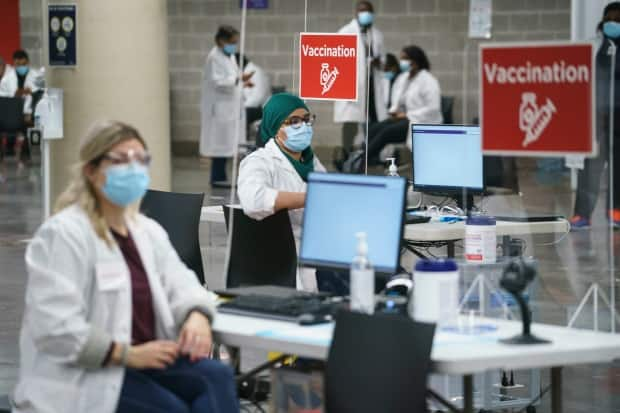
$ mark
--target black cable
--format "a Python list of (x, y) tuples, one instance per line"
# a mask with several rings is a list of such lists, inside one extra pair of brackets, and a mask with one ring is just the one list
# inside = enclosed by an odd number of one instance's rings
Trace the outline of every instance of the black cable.
[(550, 390), (551, 386), (549, 385), (541, 391), (538, 396), (534, 399), (527, 405), (521, 410), (516, 413), (525, 413), (529, 407), (533, 406), (536, 403)]

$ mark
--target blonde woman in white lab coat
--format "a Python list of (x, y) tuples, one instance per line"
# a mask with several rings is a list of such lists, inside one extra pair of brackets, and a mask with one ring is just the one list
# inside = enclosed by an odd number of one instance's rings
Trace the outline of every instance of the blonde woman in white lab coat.
[(138, 212), (138, 205), (149, 184), (148, 166), (150, 159), (144, 140), (133, 127), (119, 122), (101, 122), (94, 126), (81, 144), (80, 159), (75, 178), (59, 199), (56, 213), (42, 225), (27, 248), (26, 263), (28, 274), (25, 311), (20, 338), (20, 376), (13, 396), (14, 412), (97, 412), (102, 413), (125, 412), (239, 412), (231, 368), (207, 358), (212, 344), (211, 324), (215, 315), (214, 300), (179, 258), (166, 233), (157, 223)]
[[(242, 143), (246, 141), (245, 116), (245, 110), (243, 110), (242, 87), (251, 85), (250, 79), (253, 73), (244, 74), (239, 80), (239, 69), (235, 57), (239, 36), (238, 31), (230, 26), (221, 26), (215, 36), (215, 45), (207, 56), (202, 78), (201, 117), (201, 132), (199, 150), (201, 158), (211, 158), (212, 163), (210, 183), (226, 181), (226, 159), (232, 157), (237, 149), (237, 142)], [(238, 128), (238, 139), (234, 138)]]
[[(263, 108), (263, 116), (259, 133), (266, 146), (254, 152), (241, 161), (238, 182), (238, 195), (245, 214), (254, 219), (261, 220), (283, 209), (288, 209), (296, 239), (299, 239), (305, 201), (307, 175), (311, 172), (325, 172), (325, 168), (312, 151), (313, 127), (314, 117), (304, 102), (297, 96), (287, 93), (280, 93), (271, 96)], [(302, 269), (298, 274), (297, 287), (309, 291), (317, 291), (317, 285), (314, 270)]]
[(375, 16), (372, 3), (368, 1), (358, 1), (356, 9), (356, 17), (338, 31), (340, 33), (354, 33), (359, 35), (358, 46), (357, 66), (358, 86), (357, 101), (334, 101), (334, 122), (343, 124), (342, 133), (342, 143), (345, 150), (350, 151), (359, 128), (366, 120), (366, 109), (367, 71), (368, 59), (371, 59), (371, 82), (373, 86), (370, 91), (369, 102), (369, 124), (380, 121), (387, 117), (387, 111), (384, 103), (384, 96), (381, 66), (385, 56), (384, 38), (382, 32), (373, 25)]

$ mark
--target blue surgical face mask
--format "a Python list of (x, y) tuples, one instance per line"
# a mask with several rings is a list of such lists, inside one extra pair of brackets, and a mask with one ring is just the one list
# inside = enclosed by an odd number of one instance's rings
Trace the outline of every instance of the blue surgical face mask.
[(22, 65), (15, 67), (15, 71), (16, 71), (18, 75), (23, 76), (27, 74), (29, 69), (28, 66)]
[(237, 51), (237, 44), (235, 43), (231, 43), (233, 44), (225, 44), (222, 49), (223, 49), (224, 53), (230, 56), (235, 54)]
[(411, 62), (410, 60), (402, 59), (399, 61), (399, 65), (402, 72), (409, 72), (411, 69)]
[(392, 71), (385, 71), (384, 74), (384, 78), (391, 81), (395, 76), (395, 73)]
[(372, 24), (374, 20), (374, 15), (372, 12), (366, 11), (365, 11), (358, 12), (358, 16), (357, 14), (359, 24), (362, 26), (368, 26)]
[(121, 207), (125, 207), (137, 201), (144, 196), (148, 188), (150, 181), (148, 170), (146, 166), (134, 161), (130, 163), (110, 166), (105, 170), (105, 174), (106, 180), (102, 190), (106, 198), (114, 204)]
[(607, 37), (612, 39), (616, 39), (620, 37), (620, 23), (613, 21), (608, 21), (603, 24), (603, 32)]
[(293, 128), (292, 126), (288, 126), (284, 128), (287, 138), (284, 144), (288, 149), (294, 152), (301, 152), (310, 146), (312, 140), (313, 132), (312, 126), (309, 125), (304, 122), (299, 128)]

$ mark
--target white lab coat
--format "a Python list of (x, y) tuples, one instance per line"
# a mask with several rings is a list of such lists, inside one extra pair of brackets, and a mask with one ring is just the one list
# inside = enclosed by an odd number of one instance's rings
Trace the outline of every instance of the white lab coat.
[[(365, 47), (363, 43), (360, 26), (356, 18), (339, 30), (338, 33), (357, 33), (359, 36), (357, 51), (358, 81), (358, 97), (357, 101), (338, 101), (334, 102), (334, 122), (338, 123), (349, 122), (364, 122), (366, 117), (366, 100), (367, 62), (365, 58)], [(384, 95), (381, 69), (373, 69), (374, 85), (374, 98), (378, 121), (384, 120), (387, 116), (387, 111), (384, 104)], [(373, 26), (368, 30), (367, 34), (371, 39), (372, 47), (374, 56), (380, 58), (383, 63), (385, 56), (385, 50), (383, 36), (382, 32)]]
[(254, 73), (250, 80), (255, 85), (252, 87), (243, 87), (244, 105), (246, 107), (262, 107), (271, 95), (271, 87), (268, 75), (266, 73), (261, 67), (249, 61), (244, 70), (245, 73), (255, 72)]
[[(81, 208), (74, 205), (53, 216), (42, 225), (29, 245), (25, 256), (29, 279), (26, 294), (26, 305), (20, 337), (20, 375), (13, 397), (17, 407), (13, 412), (43, 412), (52, 413), (83, 412), (113, 413), (117, 405), (124, 375), (124, 367), (100, 367), (112, 340), (128, 344), (131, 340), (131, 290), (129, 270), (118, 246), (111, 248), (96, 235), (90, 222)], [(197, 307), (209, 315), (215, 315), (214, 301), (211, 294), (200, 285), (194, 273), (184, 265), (173, 248), (165, 231), (154, 221), (142, 215), (128, 220), (129, 230), (139, 251), (150, 285), (155, 313), (157, 338), (176, 340), (179, 328), (189, 311)]]
[(238, 131), (238, 143), (244, 143), (246, 139), (246, 131), (245, 110), (242, 110), (242, 84), (238, 77), (238, 66), (234, 56), (227, 56), (219, 47), (214, 46), (207, 56), (202, 79), (201, 120), (200, 155), (211, 157), (232, 157), (237, 150), (235, 136), (237, 117), (239, 122)]
[[(267, 143), (264, 148), (259, 149), (244, 158), (240, 165), (238, 181), (238, 195), (245, 214), (254, 219), (261, 220), (275, 213), (274, 207), (278, 192), (306, 192), (307, 185), (299, 175), (290, 162), (281, 151), (272, 138)], [(297, 275), (297, 288), (310, 291), (317, 291), (315, 272), (311, 269), (302, 269)], [(303, 219), (303, 209), (289, 211), (290, 218), (298, 249), (301, 232), (301, 227)], [(314, 172), (326, 172), (325, 168), (315, 155), (314, 160)]]
[[(422, 69), (412, 79), (408, 79), (403, 93), (399, 98), (399, 106), (404, 107), (410, 124), (441, 124), (443, 120), (441, 109), (441, 92), (439, 82), (429, 71)], [(407, 145), (410, 150), (412, 142), (409, 136), (409, 132), (412, 128), (408, 128), (406, 139)]]
[[(39, 89), (36, 84), (37, 77), (40, 77), (40, 72), (30, 67), (26, 76), (23, 87), (30, 89), (32, 93), (37, 92)], [(33, 114), (32, 99), (32, 95), (25, 95), (24, 98), (24, 114)]]
[(18, 84), (16, 73), (14, 69), (11, 65), (5, 64), (5, 70), (3, 76), (0, 80), (0, 97), (14, 97), (17, 90)]

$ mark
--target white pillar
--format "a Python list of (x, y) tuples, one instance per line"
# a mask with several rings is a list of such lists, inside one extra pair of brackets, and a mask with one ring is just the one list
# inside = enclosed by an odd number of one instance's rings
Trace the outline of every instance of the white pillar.
[(47, 85), (64, 89), (64, 139), (51, 143), (51, 162), (52, 206), (59, 194), (65, 187), (70, 177), (70, 166), (77, 161), (79, 142), (91, 124), (96, 120), (109, 119), (124, 121), (136, 127), (145, 139), (153, 158), (151, 170), (152, 187), (163, 190), (170, 190), (170, 163), (169, 76), (168, 66), (167, 13), (166, 0), (107, 0), (103, 1), (73, 0), (77, 5), (77, 36), (78, 66), (74, 69), (51, 68)]

